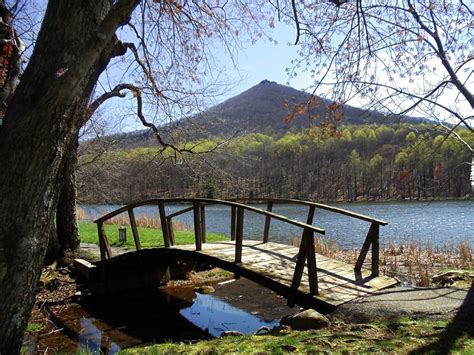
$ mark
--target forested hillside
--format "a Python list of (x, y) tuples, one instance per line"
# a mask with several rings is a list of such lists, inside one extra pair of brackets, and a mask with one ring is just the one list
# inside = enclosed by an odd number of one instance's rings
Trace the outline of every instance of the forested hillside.
[[(296, 133), (290, 132), (282, 136), (260, 133), (251, 133), (234, 140), (211, 153), (203, 155), (186, 155), (183, 160), (176, 158), (169, 149), (161, 156), (157, 147), (122, 149), (107, 152), (98, 157), (93, 153), (84, 151), (80, 158), (79, 193), (82, 202), (97, 203), (124, 203), (152, 197), (200, 196), (205, 197), (250, 197), (277, 196), (309, 199), (318, 201), (355, 200), (450, 198), (459, 198), (469, 193), (469, 169), (470, 153), (456, 138), (446, 138), (445, 131), (437, 130), (429, 124), (408, 125), (372, 125), (344, 125), (336, 131), (326, 132), (322, 129), (315, 127)], [(204, 151), (220, 143), (221, 139), (205, 139), (187, 144), (197, 146), (196, 151)], [(459, 129), (459, 136), (474, 145), (474, 133)]]
[[(393, 124), (402, 122), (409, 123), (420, 123), (423, 119), (407, 116), (389, 115), (374, 111), (366, 110), (348, 105), (334, 105), (331, 101), (272, 81), (264, 80), (258, 84), (231, 98), (198, 114), (180, 119), (171, 124), (160, 126), (160, 133), (165, 139), (175, 142), (182, 142), (213, 137), (232, 137), (245, 135), (251, 133), (264, 133), (279, 137), (289, 132), (299, 132), (309, 126), (324, 123), (364, 124), (379, 123)], [(134, 132), (124, 133), (103, 138), (117, 148), (151, 147), (156, 145), (156, 141), (151, 130), (139, 130)]]

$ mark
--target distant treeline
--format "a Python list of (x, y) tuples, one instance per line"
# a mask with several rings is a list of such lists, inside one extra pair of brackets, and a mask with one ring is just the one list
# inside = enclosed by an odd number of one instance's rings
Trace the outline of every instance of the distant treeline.
[[(109, 151), (98, 156), (93, 151), (93, 144), (84, 149), (80, 157), (79, 182), (79, 197), (81, 201), (91, 203), (123, 203), (154, 197), (179, 197), (194, 196), (219, 198), (242, 197), (287, 197), (326, 201), (339, 201), (401, 199), (458, 198), (469, 194), (469, 177), (471, 154), (467, 148), (453, 136), (446, 137), (446, 132), (429, 125), (358, 125), (342, 127), (336, 130), (330, 127), (309, 129), (299, 133), (288, 133), (281, 137), (275, 137), (270, 134), (252, 133), (229, 142), (211, 153), (180, 156), (168, 149), (161, 155), (159, 147)], [(203, 152), (221, 144), (221, 139), (187, 143), (186, 147), (193, 147), (198, 152)], [(472, 146), (474, 142), (474, 133), (458, 128), (457, 133)]]

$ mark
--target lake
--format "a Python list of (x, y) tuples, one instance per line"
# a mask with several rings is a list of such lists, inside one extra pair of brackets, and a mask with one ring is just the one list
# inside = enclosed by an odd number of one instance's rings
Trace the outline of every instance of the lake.
[[(382, 245), (386, 245), (392, 242), (396, 244), (405, 244), (416, 242), (425, 246), (430, 245), (435, 248), (450, 249), (455, 245), (467, 241), (474, 248), (474, 201), (408, 201), (337, 203), (330, 203), (329, 205), (345, 209), (386, 221), (389, 225), (380, 227), (380, 240)], [(345, 249), (360, 248), (369, 227), (369, 223), (351, 218), (346, 216), (317, 209), (314, 220), (314, 225), (326, 229), (326, 239), (334, 239), (339, 247)], [(206, 206), (206, 224), (208, 232), (224, 233), (230, 236), (230, 207), (218, 205)], [(293, 238), (301, 235), (301, 229), (272, 219), (270, 231), (270, 241), (290, 243)], [(244, 238), (261, 240), (264, 226), (264, 216), (246, 211), (244, 222)], [(295, 205), (278, 204), (273, 206), (273, 212), (279, 214), (302, 221), (306, 221), (307, 207)], [(88, 214), (89, 218), (93, 219), (121, 207), (117, 205), (81, 205)], [(158, 217), (158, 210), (156, 206), (147, 206), (135, 209), (136, 216)], [(193, 226), (192, 212), (176, 217), (176, 219), (188, 225)], [(189, 206), (185, 205), (167, 206), (167, 213), (171, 213)], [(254, 205), (258, 207), (265, 209), (267, 205)]]

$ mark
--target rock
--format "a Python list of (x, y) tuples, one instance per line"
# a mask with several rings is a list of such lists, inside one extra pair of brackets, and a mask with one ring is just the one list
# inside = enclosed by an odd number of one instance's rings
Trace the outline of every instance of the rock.
[(221, 335), (221, 337), (236, 336), (243, 336), (243, 333), (242, 333), (238, 331), (224, 331)]
[(214, 287), (205, 285), (203, 286), (201, 286), (194, 288), (194, 292), (195, 291), (199, 293), (205, 294), (214, 293), (215, 291)]
[(445, 272), (439, 274), (432, 277), (432, 282), (437, 283), (442, 286), (452, 285), (453, 284), (457, 281), (463, 281), (470, 282), (474, 281), (474, 273), (468, 271), (460, 270), (453, 270)]
[(308, 309), (294, 315), (283, 317), (279, 324), (286, 325), (290, 327), (295, 330), (301, 330), (320, 329), (328, 327), (331, 324), (327, 317), (312, 309)]
[(270, 331), (269, 327), (263, 326), (261, 327), (254, 332), (254, 335), (268, 334)]

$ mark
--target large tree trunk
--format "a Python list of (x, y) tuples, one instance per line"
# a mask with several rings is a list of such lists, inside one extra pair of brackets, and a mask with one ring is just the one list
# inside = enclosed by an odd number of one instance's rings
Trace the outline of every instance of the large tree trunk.
[(62, 254), (66, 251), (76, 252), (80, 245), (79, 233), (76, 215), (76, 178), (77, 156), (77, 138), (66, 161), (63, 183), (58, 203), (56, 218), (56, 222), (57, 234)]
[(112, 1), (108, 0), (62, 0), (49, 2), (33, 55), (7, 111), (4, 124), (0, 129), (0, 165), (2, 169), (0, 182), (0, 354), (18, 354), (32, 307), (48, 241), (50, 227), (56, 206), (67, 154), (70, 150), (81, 124), (82, 115), (76, 115), (77, 111), (85, 107), (84, 98), (89, 96), (100, 74), (106, 65), (109, 58), (100, 55), (111, 42), (117, 27), (125, 21), (139, 1), (127, 0), (116, 1), (113, 10), (109, 12)]
[(70, 154), (68, 154), (64, 169), (62, 186), (60, 190), (56, 212), (56, 219), (51, 224), (51, 232), (45, 259), (45, 264), (47, 265), (65, 256), (66, 252), (71, 252), (75, 254), (78, 250), (80, 246), (79, 232), (76, 215), (76, 177), (77, 155), (77, 149), (78, 141), (76, 136), (76, 140), (72, 145)]

